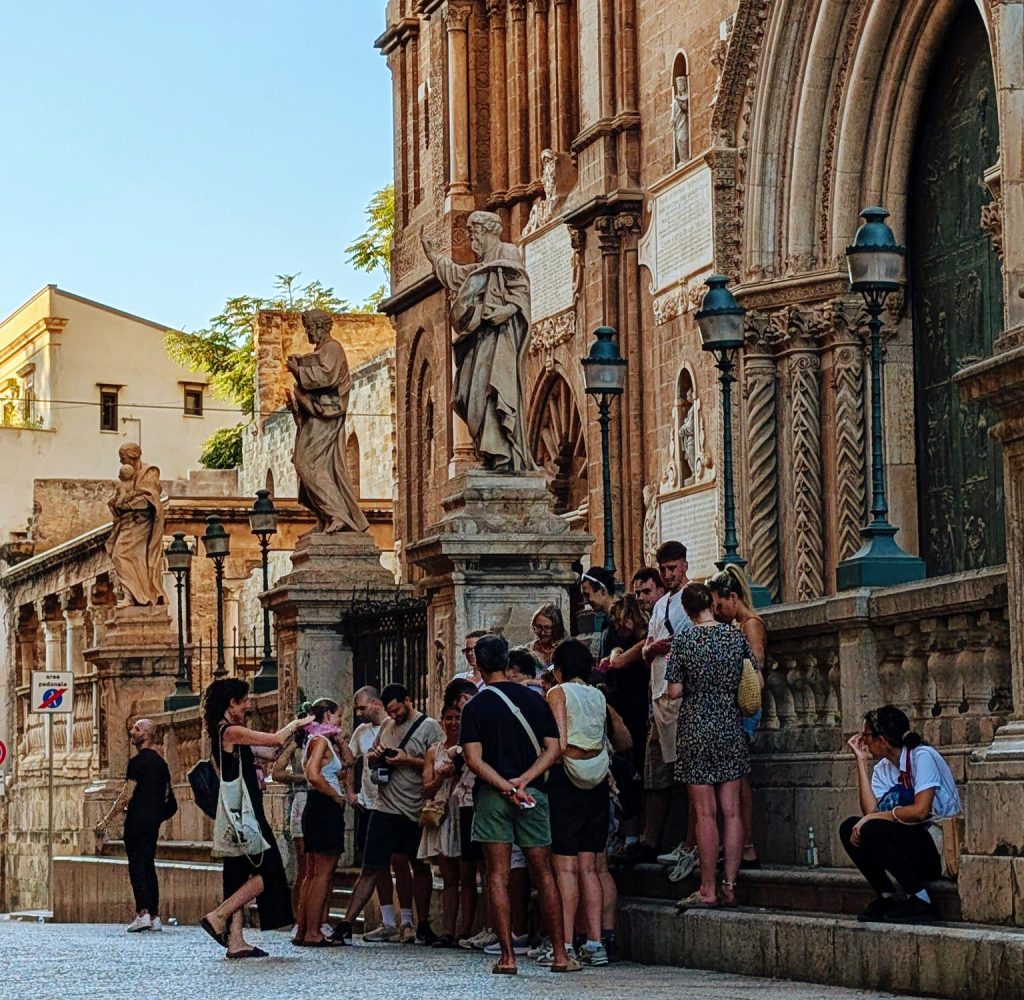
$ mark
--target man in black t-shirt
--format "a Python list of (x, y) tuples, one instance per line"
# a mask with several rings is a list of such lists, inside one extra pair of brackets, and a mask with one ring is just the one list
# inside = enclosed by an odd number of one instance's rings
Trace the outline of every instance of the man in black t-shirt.
[(509, 645), (501, 636), (482, 636), (475, 645), (476, 663), (486, 685), (462, 710), (460, 736), (465, 762), (477, 776), (472, 838), (482, 845), (488, 871), (488, 882), (501, 955), (492, 972), (513, 974), (517, 964), (513, 950), (508, 885), (513, 842), (522, 849), (538, 892), (539, 904), (551, 937), (554, 972), (578, 971), (582, 966), (566, 954), (560, 901), (550, 864), (550, 815), (544, 787), (545, 774), (561, 754), (557, 725), (547, 703), (534, 692), (506, 678)]
[(128, 763), (125, 783), (107, 815), (97, 825), (95, 831), (98, 838), (104, 838), (111, 819), (121, 811), (125, 811), (124, 840), (130, 879), (135, 900), (136, 916), (126, 931), (162, 930), (159, 914), (159, 890), (155, 865), (156, 846), (161, 824), (170, 815), (172, 795), (170, 773), (164, 758), (153, 747), (153, 726), (149, 719), (139, 719), (129, 730), (130, 743), (139, 751)]

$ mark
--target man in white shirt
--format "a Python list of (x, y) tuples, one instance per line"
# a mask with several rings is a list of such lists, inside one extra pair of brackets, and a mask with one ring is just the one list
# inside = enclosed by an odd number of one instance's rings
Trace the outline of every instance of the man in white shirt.
[(381, 725), (386, 720), (387, 715), (378, 690), (371, 686), (366, 686), (355, 692), (353, 704), (356, 717), (360, 723), (350, 737), (349, 747), (354, 759), (362, 764), (362, 772), (355, 813), (355, 842), (356, 864), (361, 863), (369, 816), (377, 801), (377, 788), (370, 779), (371, 768), (366, 759), (366, 755), (375, 742)]
[[(667, 694), (666, 667), (673, 636), (679, 631), (693, 626), (681, 603), (681, 592), (688, 580), (687, 550), (682, 543), (672, 540), (663, 543), (656, 552), (656, 559), (666, 592), (655, 604), (650, 617), (648, 636), (643, 649), (644, 659), (650, 667), (651, 721), (645, 760), (644, 789), (645, 826), (643, 836), (628, 852), (627, 860), (634, 862), (653, 862), (658, 857), (657, 848), (671, 808), (676, 754), (676, 732), (680, 700), (669, 698)], [(670, 863), (674, 865), (678, 859), (674, 858)]]

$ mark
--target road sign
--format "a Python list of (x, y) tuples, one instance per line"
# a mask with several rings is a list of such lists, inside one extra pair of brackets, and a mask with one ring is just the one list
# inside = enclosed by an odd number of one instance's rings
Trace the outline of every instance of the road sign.
[(3, 741), (0, 741), (0, 766), (2, 766), (5, 762), (7, 754), (7, 749)]
[(62, 714), (71, 714), (73, 710), (73, 671), (32, 671), (30, 712), (47, 715)]

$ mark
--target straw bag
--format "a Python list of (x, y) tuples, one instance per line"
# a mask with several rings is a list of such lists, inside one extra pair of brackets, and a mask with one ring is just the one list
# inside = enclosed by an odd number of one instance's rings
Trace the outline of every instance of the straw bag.
[(742, 715), (746, 717), (755, 715), (762, 708), (762, 700), (761, 687), (758, 674), (750, 659), (746, 658), (743, 661), (742, 672), (737, 691), (737, 702)]

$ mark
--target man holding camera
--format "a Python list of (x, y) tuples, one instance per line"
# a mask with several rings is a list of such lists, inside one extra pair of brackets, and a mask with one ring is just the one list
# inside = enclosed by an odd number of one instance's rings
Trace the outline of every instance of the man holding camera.
[[(350, 939), (353, 924), (377, 887), (381, 899), (390, 898), (390, 870), (393, 866), (401, 916), (401, 926), (397, 928), (390, 907), (382, 906), (383, 926), (363, 936), (368, 943), (432, 943), (434, 936), (428, 921), (432, 881), (429, 865), (416, 859), (422, 831), (418, 822), (423, 804), (423, 766), (426, 750), (444, 737), (441, 728), (436, 721), (417, 711), (406, 688), (398, 683), (384, 687), (380, 697), (388, 717), (382, 724), (374, 745), (365, 757), (377, 790), (377, 800), (370, 812), (362, 869), (344, 918), (335, 929), (334, 938)], [(413, 900), (419, 920), (415, 930), (412, 924)]]

